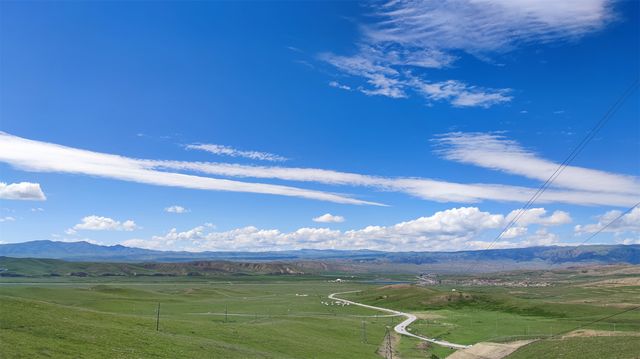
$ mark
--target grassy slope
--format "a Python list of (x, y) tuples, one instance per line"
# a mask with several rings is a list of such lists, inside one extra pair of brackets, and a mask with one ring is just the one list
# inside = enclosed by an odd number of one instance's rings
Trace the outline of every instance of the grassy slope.
[[(481, 341), (507, 341), (511, 337), (540, 337), (570, 329), (609, 314), (616, 313), (620, 308), (604, 304), (609, 303), (640, 303), (640, 287), (602, 288), (588, 288), (567, 286), (543, 288), (476, 288), (461, 292), (452, 292), (450, 288), (430, 288), (402, 285), (371, 289), (358, 293), (350, 294), (350, 299), (374, 305), (408, 311), (422, 315), (422, 319), (415, 322), (410, 328), (414, 333), (464, 344), (471, 344)], [(612, 330), (615, 322), (617, 330), (640, 331), (640, 311), (635, 311), (589, 326), (590, 329)], [(405, 353), (412, 353), (416, 351), (415, 347), (404, 343)], [(440, 348), (429, 352), (442, 357), (446, 354)], [(580, 301), (576, 302), (576, 298), (589, 298), (589, 305)], [(620, 350), (628, 350), (627, 346)]]
[(99, 275), (109, 273), (124, 275), (136, 273), (143, 274), (150, 274), (153, 272), (135, 264), (121, 263), (85, 262), (72, 262), (50, 259), (20, 258), (0, 257), (0, 268), (4, 269), (3, 273), (14, 273), (23, 276), (41, 276), (55, 274), (63, 276), (73, 272), (84, 272), (94, 275)]
[(528, 359), (549, 357), (571, 359), (599, 359), (603, 358), (614, 359), (628, 359), (640, 357), (640, 337), (622, 336), (618, 337), (597, 337), (569, 338), (561, 340), (542, 340), (528, 345), (518, 350), (507, 358), (509, 359)]
[[(159, 282), (148, 281), (135, 283), (70, 283), (27, 285), (1, 285), (0, 293), (0, 357), (17, 358), (49, 357), (62, 358), (80, 357), (87, 358), (121, 357), (158, 358), (162, 357), (271, 358), (376, 358), (375, 351), (382, 340), (387, 318), (360, 318), (355, 315), (371, 315), (372, 311), (356, 307), (325, 306), (319, 302), (328, 300), (325, 295), (334, 291), (362, 288), (362, 285), (338, 285), (322, 281), (268, 282), (244, 282), (224, 283), (165, 281)], [(155, 331), (154, 315), (157, 302), (161, 302), (160, 332)], [(368, 344), (361, 343), (361, 327), (363, 319), (367, 321)], [(240, 313), (247, 316), (229, 316), (228, 322), (224, 322), (224, 315), (207, 313), (224, 313), (226, 307), (231, 314)], [(296, 293), (309, 295), (297, 298)]]
[(155, 275), (169, 275), (182, 276), (191, 274), (200, 275), (241, 274), (300, 274), (304, 272), (294, 263), (262, 262), (258, 263), (215, 261), (203, 261), (176, 263), (120, 263), (98, 262), (73, 262), (51, 259), (21, 258), (0, 257), (0, 274), (4, 275), (11, 274), (22, 276), (67, 276), (71, 273), (81, 272), (89, 276), (101, 276), (108, 275), (112, 276)]

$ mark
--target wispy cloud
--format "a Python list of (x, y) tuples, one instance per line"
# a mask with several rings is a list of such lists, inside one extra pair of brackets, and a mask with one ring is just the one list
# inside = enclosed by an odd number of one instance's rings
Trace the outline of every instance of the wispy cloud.
[[(474, 241), (485, 232), (502, 228), (507, 218), (503, 215), (486, 212), (474, 207), (460, 207), (437, 212), (429, 216), (422, 217), (388, 226), (369, 226), (359, 229), (343, 231), (324, 228), (300, 228), (291, 232), (282, 232), (276, 229), (261, 229), (250, 226), (219, 232), (208, 231), (203, 225), (181, 232), (174, 228), (164, 235), (155, 236), (150, 239), (133, 239), (123, 242), (123, 245), (156, 249), (177, 249), (197, 251), (208, 250), (273, 250), (310, 248), (319, 249), (334, 249), (339, 248), (393, 250), (457, 250), (475, 246)], [(538, 244), (551, 244), (558, 238), (546, 229), (539, 230), (535, 234), (518, 241), (502, 241), (500, 247), (517, 247)]]
[[(410, 92), (418, 94), (430, 101), (447, 101), (457, 107), (489, 107), (495, 104), (511, 101), (510, 89), (492, 89), (469, 85), (461, 81), (451, 80), (436, 82), (427, 81), (409, 72), (397, 70), (387, 63), (377, 61), (362, 54), (351, 56), (339, 56), (332, 54), (323, 54), (319, 58), (348, 74), (364, 78), (369, 86), (358, 86), (357, 90), (367, 95), (377, 95), (395, 98), (408, 98)], [(330, 86), (351, 90), (351, 86), (341, 84), (337, 86), (337, 81), (331, 81)]]
[(10, 216), (6, 216), (4, 217), (0, 217), (0, 223), (7, 222), (12, 222), (16, 220), (15, 217)]
[(43, 201), (47, 199), (41, 188), (39, 183), (24, 182), (7, 184), (8, 183), (0, 182), (0, 199), (17, 200), (32, 200)]
[[(256, 166), (220, 163), (135, 159), (121, 156), (88, 151), (20, 138), (6, 134), (0, 134), (0, 160), (27, 171), (46, 172), (77, 173), (156, 185), (208, 190), (243, 192), (281, 195), (349, 204), (379, 204), (374, 202), (361, 200), (338, 194), (289, 186), (237, 181), (186, 174), (174, 171), (187, 171), (227, 177), (253, 178), (318, 183), (339, 186), (366, 187), (381, 191), (389, 191), (405, 193), (418, 198), (440, 202), (474, 203), (486, 200), (523, 203), (529, 200), (537, 188), (496, 184), (462, 183), (424, 178), (384, 177), (312, 168), (269, 166)], [(600, 186), (596, 187), (577, 178), (576, 183), (566, 182), (568, 188), (550, 188), (538, 199), (537, 203), (557, 202), (584, 205), (598, 205), (629, 206), (636, 203), (638, 197), (628, 195), (637, 193), (636, 178), (593, 170), (583, 169), (592, 179), (600, 182)], [(510, 169), (513, 164), (491, 164), (497, 169)], [(552, 163), (535, 157), (514, 158), (515, 162), (526, 159)], [(523, 169), (521, 175), (539, 176)], [(542, 180), (547, 179), (540, 176), (536, 178)]]
[(330, 81), (329, 84), (329, 86), (340, 89), (348, 91), (351, 91), (352, 89), (350, 86), (342, 84), (336, 81)]
[(346, 55), (323, 53), (320, 58), (344, 73), (364, 80), (364, 84), (356, 87), (363, 93), (398, 98), (408, 97), (411, 92), (421, 95), (430, 101), (446, 101), (457, 107), (486, 107), (510, 101), (510, 89), (494, 89), (468, 84), (459, 80), (437, 81), (430, 80), (420, 73), (424, 70), (442, 70), (453, 66), (462, 52), (486, 60), (491, 54), (507, 52), (522, 43), (561, 41), (576, 39), (586, 34), (600, 29), (613, 18), (610, 0), (573, 0), (565, 1), (541, 0), (429, 0), (425, 1), (405, 0), (394, 0), (383, 2), (375, 2), (369, 6), (371, 23), (360, 25), (361, 37), (352, 54)]
[(403, 49), (412, 49), (442, 51), (461, 50), (471, 54), (507, 51), (523, 43), (534, 43), (571, 40), (600, 29), (613, 18), (610, 0), (567, 0), (563, 1), (543, 0), (430, 0), (423, 1), (407, 0), (393, 0), (372, 8), (374, 16), (379, 20), (369, 25), (364, 25), (364, 35), (368, 42), (376, 44), (393, 44)]
[(282, 156), (264, 152), (252, 151), (246, 151), (240, 150), (227, 146), (215, 144), (191, 144), (184, 147), (191, 150), (202, 150), (216, 155), (246, 158), (256, 160), (278, 162), (287, 161), (288, 159)]
[[(508, 139), (502, 135), (493, 133), (458, 133), (445, 134), (434, 140), (438, 147), (438, 152), (445, 158), (451, 160), (522, 176), (542, 181), (546, 181), (556, 170), (561, 164), (541, 158), (535, 153), (522, 147), (519, 143)], [(640, 180), (636, 177), (574, 166), (567, 166), (555, 180), (552, 185), (568, 189), (617, 194), (627, 194), (637, 201), (640, 197)]]
[(349, 204), (362, 204), (379, 205), (376, 203), (355, 199), (342, 195), (287, 186), (234, 181), (230, 180), (190, 175), (179, 173), (154, 170), (149, 161), (140, 160), (117, 155), (89, 151), (43, 142), (26, 139), (0, 132), (0, 161), (8, 163), (17, 168), (28, 171), (37, 172), (50, 172), (82, 174), (155, 185), (205, 190), (240, 192), (278, 195), (311, 199)]
[[(303, 182), (312, 182), (332, 185), (369, 187), (379, 190), (405, 193), (423, 199), (441, 202), (473, 203), (488, 200), (523, 203), (529, 200), (538, 188), (505, 185), (473, 183), (469, 184), (422, 178), (391, 178), (312, 168), (281, 167), (275, 166), (250, 166), (233, 164), (198, 162), (164, 161), (150, 161), (147, 166), (178, 170), (187, 170), (216, 175), (249, 178), (264, 178)], [(549, 189), (539, 198), (538, 203), (558, 202), (585, 205), (615, 205), (626, 206), (635, 203), (635, 199), (627, 195), (604, 192)]]
[(486, 108), (501, 103), (510, 101), (513, 98), (509, 95), (510, 89), (489, 89), (468, 85), (460, 81), (450, 80), (442, 82), (428, 83), (414, 76), (410, 82), (413, 86), (415, 90), (422, 94), (426, 98), (432, 100), (445, 100), (458, 107), (482, 107)]

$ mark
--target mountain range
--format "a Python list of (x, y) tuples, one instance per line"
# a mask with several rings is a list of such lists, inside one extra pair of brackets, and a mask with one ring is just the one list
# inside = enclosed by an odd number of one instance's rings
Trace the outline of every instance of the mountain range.
[(391, 263), (421, 265), (453, 262), (458, 263), (475, 261), (488, 262), (500, 262), (533, 263), (540, 262), (550, 264), (577, 263), (591, 263), (606, 264), (617, 263), (640, 264), (640, 245), (595, 245), (572, 247), (561, 247), (557, 246), (448, 252), (389, 252), (369, 250), (320, 250), (308, 249), (260, 252), (248, 252), (244, 251), (232, 252), (204, 252), (164, 251), (127, 247), (121, 245), (107, 246), (97, 245), (86, 242), (61, 242), (45, 240), (5, 244), (0, 245), (0, 256), (19, 258), (45, 258), (75, 261), (122, 262), (180, 262), (210, 260), (243, 261), (268, 261), (337, 260), (358, 263)]

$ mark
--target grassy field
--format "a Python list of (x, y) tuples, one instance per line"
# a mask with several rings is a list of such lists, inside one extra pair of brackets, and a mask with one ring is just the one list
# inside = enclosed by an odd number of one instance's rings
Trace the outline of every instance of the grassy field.
[(523, 347), (508, 357), (510, 359), (541, 358), (547, 357), (560, 358), (573, 358), (590, 359), (613, 358), (640, 358), (640, 337), (626, 336), (618, 336), (616, 337), (599, 337), (567, 338), (560, 340), (542, 340)]
[[(331, 302), (325, 296), (334, 291), (363, 289), (363, 285), (347, 283), (339, 284), (329, 283), (325, 280), (258, 280), (252, 279), (219, 281), (173, 280), (114, 283), (106, 280), (96, 281), (71, 281), (19, 284), (3, 283), (0, 287), (0, 358), (25, 358), (44, 357), (61, 358), (84, 357), (88, 358), (179, 357), (333, 358), (338, 357), (367, 358), (376, 357), (375, 353), (384, 336), (385, 327), (390, 318), (377, 318), (372, 311), (352, 306), (325, 305), (320, 302)], [(362, 321), (366, 321), (367, 343), (362, 341)], [(160, 326), (156, 332), (156, 310), (160, 302)]]
[[(59, 276), (3, 277), (0, 281), (0, 358), (336, 358), (380, 358), (378, 351), (384, 341), (386, 328), (398, 323), (400, 319), (360, 307), (338, 305), (326, 297), (331, 293), (356, 290), (361, 291), (343, 296), (356, 301), (413, 313), (421, 318), (409, 327), (414, 333), (464, 344), (486, 341), (504, 342), (525, 338), (543, 338), (511, 354), (513, 358), (561, 357), (566, 358), (634, 358), (640, 351), (640, 328), (640, 311), (633, 311), (583, 328), (611, 332), (624, 336), (599, 337), (547, 338), (552, 334), (558, 334), (640, 303), (640, 285), (612, 285), (606, 280), (635, 278), (626, 274), (587, 276), (562, 274), (550, 287), (510, 288), (490, 286), (455, 288), (451, 286), (424, 287), (405, 284), (389, 284), (373, 280), (377, 276), (355, 277), (341, 283), (329, 281), (336, 276), (294, 275), (120, 276), (103, 276), (96, 272), (95, 276), (79, 277), (65, 275)], [(395, 358), (444, 358), (454, 351), (406, 337), (394, 340)], [(160, 303), (160, 322), (156, 332), (157, 304)], [(78, 265), (64, 264), (64, 270), (78, 270)], [(25, 271), (31, 270), (29, 264), (13, 263), (13, 266), (25, 265)], [(100, 270), (113, 271), (119, 269), (110, 265)]]
[[(376, 288), (348, 295), (350, 300), (411, 312), (421, 318), (410, 327), (413, 333), (463, 344), (472, 344), (483, 341), (504, 342), (522, 339), (548, 338), (582, 326), (586, 329), (623, 332), (640, 334), (640, 309), (592, 324), (590, 322), (640, 304), (640, 286), (602, 287), (584, 287), (566, 283), (543, 288), (472, 287), (459, 289), (441, 286), (428, 288), (411, 285), (395, 285)], [(542, 340), (517, 352), (517, 358), (538, 358), (544, 356), (536, 355), (548, 348), (562, 347), (566, 341), (569, 350), (562, 352), (562, 358), (584, 358), (592, 346), (597, 347), (604, 342), (625, 341), (617, 338), (572, 338), (565, 340)], [(640, 336), (629, 336), (627, 342), (609, 354), (608, 358), (635, 358), (640, 352)], [(443, 357), (453, 351), (441, 348), (433, 348), (427, 352)], [(405, 346), (405, 352), (411, 352), (411, 347)]]

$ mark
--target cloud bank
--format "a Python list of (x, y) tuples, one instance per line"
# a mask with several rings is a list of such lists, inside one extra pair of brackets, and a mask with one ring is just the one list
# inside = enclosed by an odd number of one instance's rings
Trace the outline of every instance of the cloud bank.
[[(155, 249), (170, 249), (196, 251), (213, 250), (253, 250), (320, 249), (336, 249), (345, 248), (358, 249), (435, 251), (440, 250), (454, 250), (474, 248), (484, 248), (488, 243), (477, 239), (486, 231), (499, 229), (508, 221), (508, 216), (481, 211), (476, 207), (460, 207), (437, 212), (430, 216), (422, 217), (388, 226), (368, 226), (361, 229), (342, 231), (325, 228), (300, 228), (291, 232), (282, 232), (276, 229), (260, 229), (253, 226), (248, 226), (221, 232), (212, 232), (201, 226), (182, 232), (174, 228), (164, 235), (155, 236), (150, 239), (130, 239), (121, 244), (128, 246)], [(554, 244), (558, 237), (541, 227), (535, 234), (520, 241), (502, 241), (495, 248), (519, 247), (537, 243)], [(545, 216), (546, 210), (539, 208), (527, 211), (528, 224), (540, 223), (546, 225), (566, 223), (566, 219), (558, 220), (565, 215), (555, 211), (551, 216)]]

